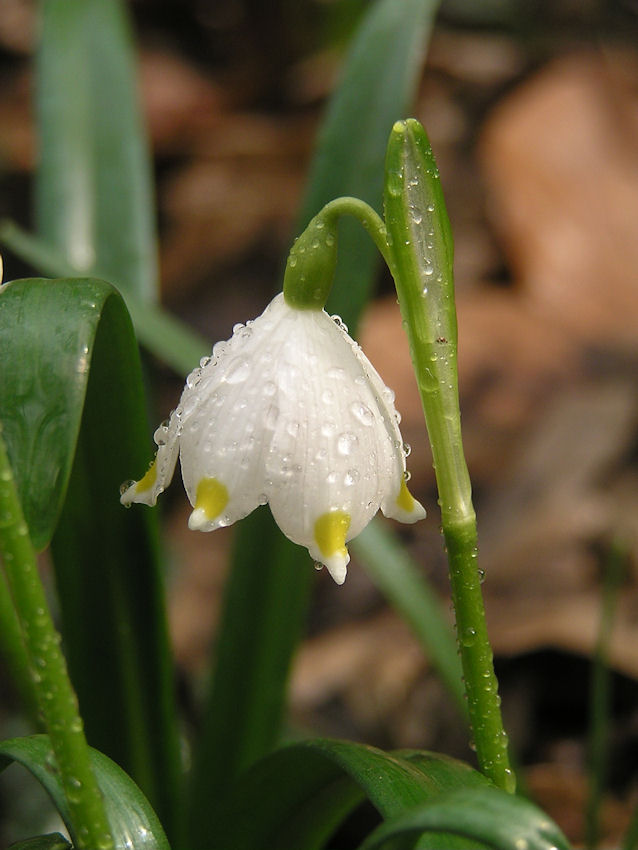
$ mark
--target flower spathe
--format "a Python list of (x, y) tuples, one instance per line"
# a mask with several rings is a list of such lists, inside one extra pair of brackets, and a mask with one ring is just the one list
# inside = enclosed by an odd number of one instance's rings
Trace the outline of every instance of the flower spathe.
[(345, 543), (361, 532), (380, 507), (385, 515), (409, 523), (426, 516), (423, 507), (410, 495), (405, 482), (406, 454), (393, 401), (394, 396), (341, 323), (322, 310), (291, 307), (280, 293), (256, 320), (235, 327), (231, 340), (215, 344), (212, 355), (189, 375), (178, 407), (156, 431), (157, 455), (145, 477), (122, 488), (121, 503), (141, 502), (152, 506), (171, 480), (179, 453), (185, 489), (193, 508), (188, 527), (206, 532), (231, 524), (252, 512), (258, 505), (268, 503), (278, 526), (289, 539), (307, 548), (312, 558), (326, 566), (337, 584), (344, 583), (349, 556)]

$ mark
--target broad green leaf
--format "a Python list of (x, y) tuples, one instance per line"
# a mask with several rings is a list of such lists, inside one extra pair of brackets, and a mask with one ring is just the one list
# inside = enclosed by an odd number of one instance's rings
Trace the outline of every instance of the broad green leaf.
[[(383, 166), (388, 135), (394, 122), (405, 117), (412, 105), (434, 17), (438, 7), (438, 0), (376, 0), (365, 15), (352, 43), (338, 87), (330, 102), (322, 125), (298, 222), (297, 232), (301, 232), (312, 218), (327, 202), (339, 196), (354, 196), (368, 203), (380, 213), (382, 208)], [(328, 302), (328, 310), (339, 313), (352, 332), (370, 295), (378, 260), (377, 251), (370, 238), (356, 221), (344, 221), (340, 227), (339, 254), (333, 290)]]
[[(105, 808), (117, 850), (171, 850), (161, 825), (149, 802), (137, 786), (118, 765), (97, 750), (91, 750), (91, 764), (104, 798)], [(65, 796), (55, 766), (55, 760), (47, 736), (38, 735), (30, 737), (12, 739), (0, 743), (0, 771), (15, 762), (25, 766), (45, 788), (69, 831), (71, 839), (75, 842)]]
[[(227, 587), (217, 647), (217, 664), (204, 713), (204, 731), (196, 756), (191, 795), (191, 842), (197, 847), (209, 829), (203, 797), (206, 792), (221, 793), (245, 767), (272, 749), (280, 733), (289, 667), (305, 615), (313, 574), (307, 553), (282, 538), (269, 513), (261, 509), (242, 521)], [(425, 44), (436, 5), (432, 0), (377, 0), (364, 18), (344, 66), (341, 84), (331, 101), (320, 137), (299, 222), (299, 233), (324, 204), (341, 194), (352, 194), (381, 207), (383, 168), (387, 137), (394, 120), (402, 116), (412, 98), (425, 53)], [(343, 230), (339, 253), (346, 265), (339, 266), (330, 305), (353, 327), (372, 289), (376, 249), (365, 232), (349, 235)]]
[[(127, 291), (125, 298), (140, 344), (148, 351), (181, 375), (187, 375), (198, 361), (210, 351), (211, 342), (190, 328), (178, 318), (163, 310), (160, 305), (149, 303), (131, 291)], [(64, 256), (59, 250), (44, 242), (41, 238), (29, 233), (10, 220), (0, 220), (0, 242), (40, 273), (52, 277), (79, 277), (79, 272)], [(107, 278), (98, 268), (94, 275), (99, 278)]]
[(90, 743), (112, 757), (132, 775), (170, 828), (177, 801), (179, 759), (173, 696), (173, 678), (165, 618), (162, 581), (157, 550), (157, 516), (151, 511), (125, 511), (118, 502), (119, 483), (147, 464), (150, 457), (139, 356), (130, 320), (122, 299), (110, 284), (94, 280), (32, 280), (9, 282), (0, 289), (0, 418), (27, 521), (36, 545), (41, 549), (53, 535), (53, 553), (67, 659)]
[(557, 826), (540, 810), (528, 801), (491, 787), (455, 790), (418, 806), (379, 826), (360, 846), (360, 850), (409, 850), (417, 846), (418, 850), (439, 850), (442, 835), (459, 836), (471, 841), (472, 845), (502, 850), (569, 850), (569, 844)]
[[(488, 780), (461, 762), (424, 753), (420, 762), (415, 755), (389, 754), (372, 747), (344, 741), (314, 740), (284, 747), (257, 763), (242, 778), (231, 795), (221, 799), (214, 819), (216, 846), (231, 847), (236, 850), (319, 850), (347, 815), (364, 799), (369, 799), (383, 818), (390, 818), (454, 788), (471, 786), (484, 787)], [(463, 842), (442, 840), (441, 848), (459, 848), (469, 846)]]
[(131, 291), (148, 301), (156, 298), (157, 274), (151, 170), (137, 95), (131, 40), (125, 4), (120, 0), (43, 0), (40, 42), (37, 58), (36, 113), (40, 155), (36, 181), (36, 206), (37, 230), (51, 246), (58, 248), (73, 266), (84, 273), (101, 274), (125, 291)]
[(59, 833), (52, 833), (44, 835), (38, 836), (14, 843), (10, 845), (9, 850), (72, 850), (72, 845)]

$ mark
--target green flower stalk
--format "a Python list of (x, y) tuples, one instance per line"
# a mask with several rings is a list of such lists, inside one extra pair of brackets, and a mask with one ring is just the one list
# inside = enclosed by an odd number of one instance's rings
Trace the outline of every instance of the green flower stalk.
[(391, 267), (408, 336), (432, 450), (441, 510), (443, 532), (447, 549), (453, 601), (470, 718), (479, 765), (483, 771), (498, 787), (514, 792), (515, 778), (509, 766), (506, 734), (503, 728), (491, 647), (488, 639), (478, 563), (476, 518), (471, 497), (471, 486), (462, 446), (458, 392), (457, 357), (457, 330), (453, 281), (453, 242), (436, 164), (425, 131), (415, 119), (395, 124), (388, 143), (384, 200), (386, 223), (392, 257)]
[(60, 647), (60, 638), (52, 622), (37, 567), (34, 549), (30, 541), (0, 428), (0, 553), (7, 581), (21, 628), (39, 709), (52, 746), (69, 809), (75, 845), (80, 850), (110, 850), (114, 847), (101, 795), (89, 762), (89, 751), (78, 711), (77, 701)]

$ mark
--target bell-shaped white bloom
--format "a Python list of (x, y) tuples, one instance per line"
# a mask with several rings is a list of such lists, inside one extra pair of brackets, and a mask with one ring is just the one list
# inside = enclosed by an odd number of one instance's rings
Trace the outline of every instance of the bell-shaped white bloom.
[(380, 507), (385, 515), (409, 523), (426, 516), (423, 507), (411, 496), (406, 485), (406, 450), (400, 434), (393, 395), (343, 325), (322, 310), (290, 307), (280, 293), (256, 320), (235, 327), (232, 339), (215, 345), (211, 356), (189, 375), (178, 407), (154, 435), (159, 448), (153, 465), (140, 481), (123, 486), (122, 503), (140, 502), (151, 505), (170, 482), (179, 452), (184, 484), (193, 509), (188, 526), (207, 532), (244, 518), (259, 505), (268, 503), (276, 522), (287, 537), (307, 548), (312, 558), (325, 565), (336, 582), (343, 583), (349, 558), (345, 543), (361, 532)]

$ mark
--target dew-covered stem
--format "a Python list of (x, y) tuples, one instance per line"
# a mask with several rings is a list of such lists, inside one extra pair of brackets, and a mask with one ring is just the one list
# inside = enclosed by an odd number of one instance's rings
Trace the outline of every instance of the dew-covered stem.
[(84, 850), (110, 850), (114, 846), (104, 808), (102, 797), (89, 762), (89, 751), (78, 710), (77, 699), (69, 678), (65, 660), (60, 648), (60, 637), (53, 624), (48, 608), (33, 549), (18, 497), (12, 472), (0, 429), (0, 554), (7, 582), (21, 629), (39, 709), (45, 729), (49, 736), (70, 814), (70, 828), (75, 846)]
[(338, 220), (345, 215), (355, 217), (369, 233), (386, 262), (390, 265), (391, 259), (387, 239), (385, 224), (379, 215), (364, 201), (351, 197), (340, 197), (328, 203), (310, 222), (302, 234), (295, 240), (288, 258), (284, 278), (283, 293), (288, 304), (299, 309), (323, 309), (332, 287), (337, 258)]
[(495, 784), (509, 791), (514, 791), (514, 776), (509, 766), (506, 734), (503, 728), (491, 647), (488, 639), (478, 560), (476, 519), (471, 496), (471, 484), (463, 451), (458, 392), (457, 353), (457, 329), (453, 281), (453, 242), (436, 164), (425, 132), (418, 122), (413, 119), (395, 124), (388, 145), (384, 199), (386, 220), (392, 259), (390, 263), (408, 336), (433, 456), (457, 627), (457, 633), (474, 742), (480, 767)]

